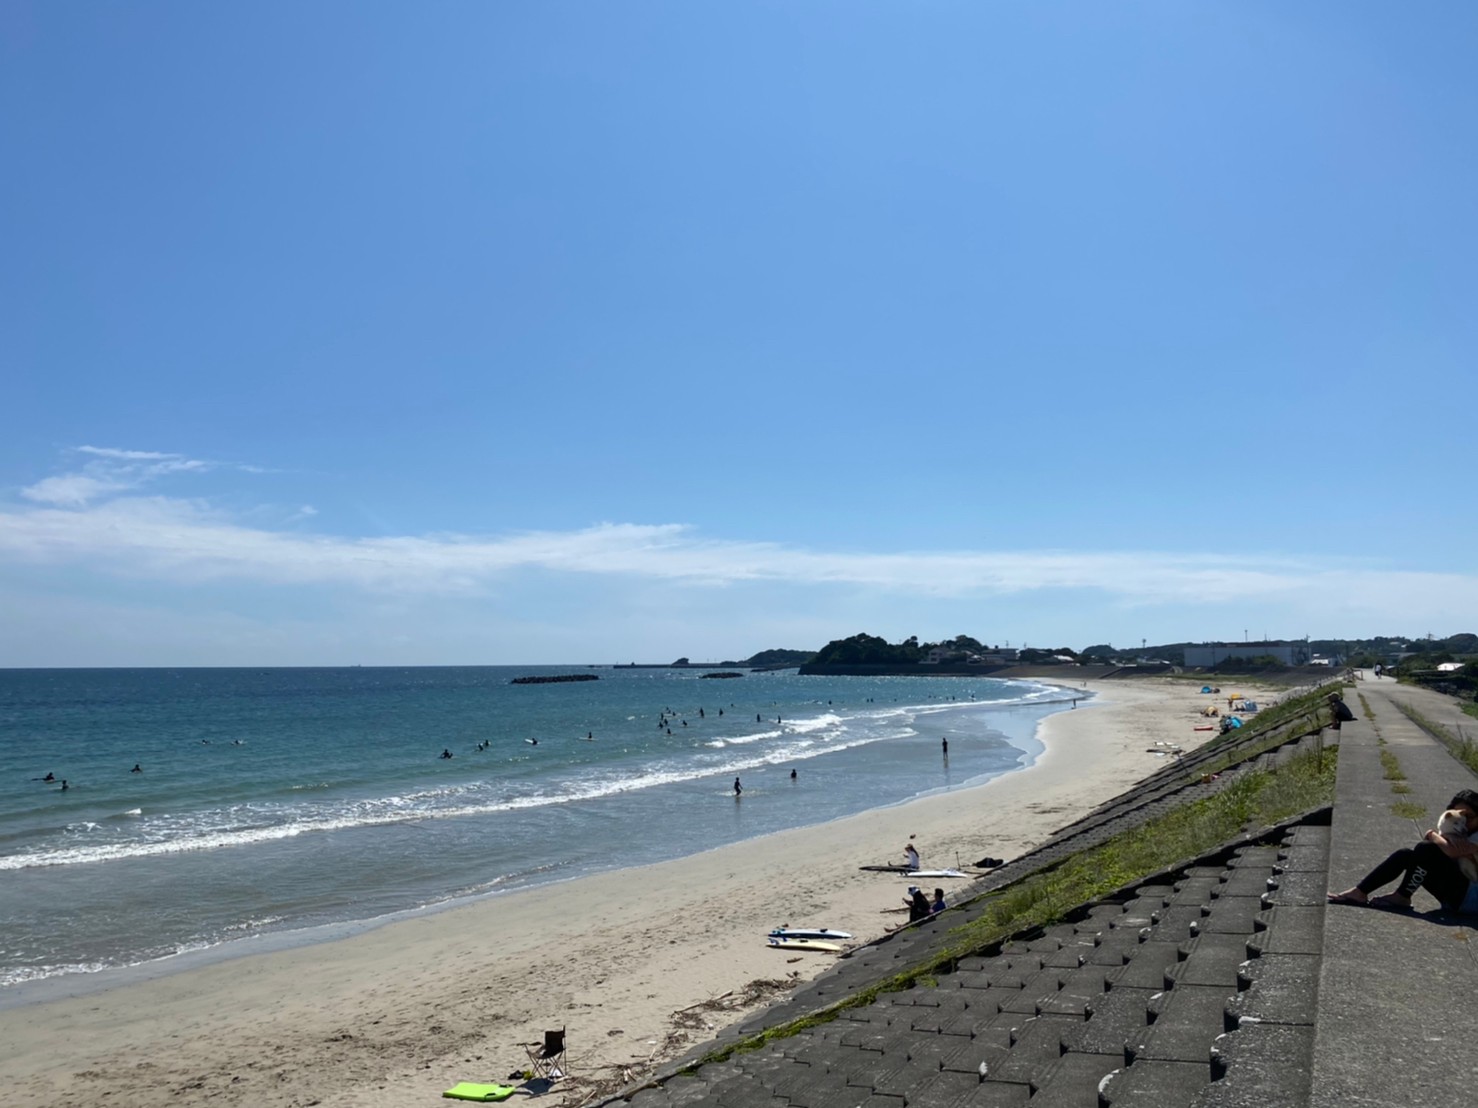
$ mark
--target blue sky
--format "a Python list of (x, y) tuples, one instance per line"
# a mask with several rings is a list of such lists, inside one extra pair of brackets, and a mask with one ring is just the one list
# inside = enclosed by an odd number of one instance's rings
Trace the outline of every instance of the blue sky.
[(0, 13), (0, 366), (0, 665), (413, 664), (718, 659), (868, 633), (1070, 646), (1226, 638), (1450, 633), (1478, 629), (1474, 514), (1464, 507), (1475, 397), (1478, 7), (1363, 3), (815, 3), (61, 4), (12, 0)]

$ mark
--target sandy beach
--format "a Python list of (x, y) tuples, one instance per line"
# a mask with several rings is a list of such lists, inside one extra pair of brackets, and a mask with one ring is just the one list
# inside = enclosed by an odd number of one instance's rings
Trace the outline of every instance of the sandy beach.
[[(395, 923), (338, 941), (234, 959), (154, 979), (0, 1011), (0, 1072), (9, 1106), (43, 1106), (88, 1101), (112, 1105), (393, 1106), (435, 1102), (456, 1081), (500, 1081), (528, 1064), (523, 1046), (549, 1028), (568, 1027), (568, 1075), (541, 1102), (576, 1106), (624, 1076), (645, 1073), (750, 1009), (824, 970), (833, 955), (778, 952), (765, 945), (764, 934), (776, 925), (843, 928), (867, 942), (897, 923), (906, 882), (892, 875), (860, 872), (859, 865), (897, 860), (911, 837), (930, 867), (991, 856), (1010, 859), (1164, 764), (1145, 749), (1159, 740), (1192, 747), (1215, 733), (1193, 731), (1209, 699), (1192, 682), (1144, 679), (1087, 684), (1097, 698), (1047, 718), (1038, 731), (1046, 749), (1033, 766), (985, 784), (668, 862), (498, 897)], [(1242, 684), (1266, 703), (1276, 697)]]

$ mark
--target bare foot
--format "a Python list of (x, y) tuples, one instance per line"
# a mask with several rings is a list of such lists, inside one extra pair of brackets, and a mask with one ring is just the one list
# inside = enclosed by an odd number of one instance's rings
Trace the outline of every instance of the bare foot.
[(1369, 903), (1368, 894), (1356, 887), (1337, 893), (1327, 893), (1327, 899), (1329, 903), (1340, 904), (1363, 905)]
[(1406, 910), (1412, 908), (1410, 899), (1393, 893), (1370, 898), (1368, 902), (1371, 906)]

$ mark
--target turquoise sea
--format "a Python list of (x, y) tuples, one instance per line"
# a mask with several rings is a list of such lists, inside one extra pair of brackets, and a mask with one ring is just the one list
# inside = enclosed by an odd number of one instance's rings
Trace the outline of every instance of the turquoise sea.
[[(82, 973), (103, 981), (129, 965), (157, 970), (188, 961), (325, 937), (407, 912), (688, 854), (988, 780), (1030, 762), (1040, 748), (1033, 737), (1038, 719), (1064, 706), (1071, 692), (1032, 683), (966, 678), (822, 678), (785, 671), (714, 680), (701, 670), (564, 667), (354, 668), (330, 669), (0, 670), (0, 1003), (17, 1003)], [(513, 686), (514, 676), (593, 673), (596, 681)]]

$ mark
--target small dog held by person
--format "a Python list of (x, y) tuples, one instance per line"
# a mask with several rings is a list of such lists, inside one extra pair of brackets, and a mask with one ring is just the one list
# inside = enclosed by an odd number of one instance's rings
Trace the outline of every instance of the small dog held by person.
[[(1448, 839), (1468, 837), (1468, 823), (1465, 813), (1458, 809), (1448, 809), (1442, 813), (1437, 825), (1437, 830)], [(1478, 858), (1470, 856), (1454, 858), (1463, 873), (1470, 882), (1478, 882)]]

